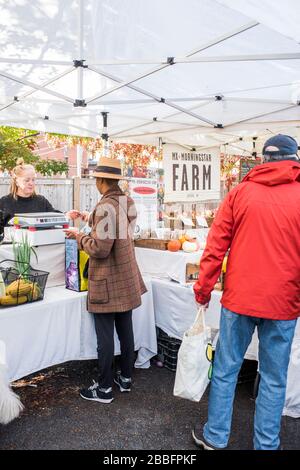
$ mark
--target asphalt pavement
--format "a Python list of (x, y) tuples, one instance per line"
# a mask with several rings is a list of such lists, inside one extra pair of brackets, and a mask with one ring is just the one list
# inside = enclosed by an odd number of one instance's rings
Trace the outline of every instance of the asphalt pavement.
[[(42, 449), (53, 450), (57, 449), (140, 450), (196, 450), (191, 438), (191, 429), (197, 420), (202, 424), (206, 423), (208, 396), (207, 392), (199, 404), (174, 397), (172, 393), (175, 375), (172, 371), (152, 365), (149, 369), (134, 369), (132, 392), (123, 394), (114, 386), (114, 401), (110, 404), (102, 404), (83, 400), (79, 395), (80, 388), (91, 384), (91, 378), (97, 378), (97, 361), (74, 361), (41, 371), (15, 383), (15, 390), (19, 395), (25, 407), (23, 414), (7, 426), (0, 426), (0, 449)], [(253, 394), (253, 380), (238, 384), (234, 408), (231, 437), (228, 448), (248, 450), (253, 448), (252, 442), (254, 405)], [(284, 449), (300, 449), (300, 419), (282, 417), (282, 444)]]

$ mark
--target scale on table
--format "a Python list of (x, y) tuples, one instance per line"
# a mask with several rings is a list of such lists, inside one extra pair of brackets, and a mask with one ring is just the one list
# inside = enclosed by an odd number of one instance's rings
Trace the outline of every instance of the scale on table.
[(32, 246), (48, 245), (52, 244), (63, 243), (65, 242), (65, 234), (62, 229), (68, 228), (69, 224), (68, 220), (63, 213), (49, 212), (44, 213), (23, 213), (17, 214), (8, 222), (12, 227), (5, 230), (6, 234), (6, 239), (14, 240), (17, 242), (21, 242), (24, 237), (24, 233), (26, 233), (28, 240)]

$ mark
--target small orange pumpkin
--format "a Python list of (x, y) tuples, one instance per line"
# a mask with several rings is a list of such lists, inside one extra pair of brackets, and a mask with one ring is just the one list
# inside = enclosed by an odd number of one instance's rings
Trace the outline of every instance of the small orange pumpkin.
[(179, 240), (170, 240), (167, 247), (168, 247), (168, 250), (172, 252), (176, 252), (180, 250), (181, 246), (181, 244)]

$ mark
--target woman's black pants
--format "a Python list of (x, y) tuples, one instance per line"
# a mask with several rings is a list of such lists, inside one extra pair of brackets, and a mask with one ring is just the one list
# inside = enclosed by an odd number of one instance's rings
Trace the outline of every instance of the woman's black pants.
[(132, 370), (134, 363), (135, 356), (134, 353), (134, 340), (132, 322), (132, 310), (129, 311), (116, 313), (100, 313), (94, 314), (96, 334), (97, 334), (97, 344), (99, 372), (99, 377), (98, 381), (100, 388), (108, 388), (112, 386), (113, 378), (113, 374), (112, 367), (114, 355), (114, 326), (116, 327), (116, 331), (120, 342), (121, 356), (120, 361), (121, 375), (127, 378), (131, 378)]

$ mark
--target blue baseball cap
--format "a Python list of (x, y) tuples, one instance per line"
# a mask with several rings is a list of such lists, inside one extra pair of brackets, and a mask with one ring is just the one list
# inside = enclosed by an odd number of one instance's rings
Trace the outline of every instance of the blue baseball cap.
[(298, 149), (298, 145), (296, 140), (292, 137), (287, 135), (279, 134), (272, 137), (265, 142), (262, 152), (266, 160), (272, 160), (276, 161), (281, 160), (298, 160), (297, 153)]

